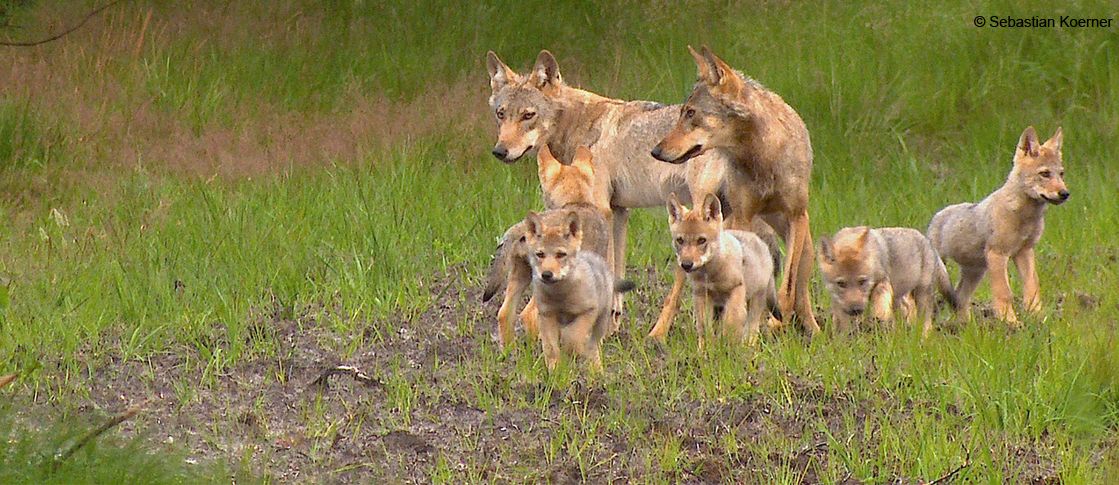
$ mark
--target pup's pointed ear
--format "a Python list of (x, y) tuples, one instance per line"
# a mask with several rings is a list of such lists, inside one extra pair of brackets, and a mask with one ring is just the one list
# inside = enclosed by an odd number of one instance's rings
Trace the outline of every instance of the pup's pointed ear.
[(566, 223), (568, 230), (568, 237), (578, 238), (581, 234), (581, 225), (579, 216), (576, 211), (572, 210), (567, 212)]
[(871, 228), (868, 226), (864, 226), (862, 232), (858, 237), (855, 242), (856, 247), (861, 251), (866, 245), (868, 241)]
[(712, 86), (718, 83), (717, 77), (713, 77), (714, 66), (707, 60), (708, 59), (689, 45), (687, 47), (697, 66), (697, 74), (699, 79)]
[(716, 195), (712, 193), (708, 193), (705, 197), (703, 202), (704, 212), (703, 212), (705, 220), (712, 221), (721, 221), (722, 219), (721, 203)]
[(820, 258), (822, 262), (825, 262), (830, 264), (834, 262), (834, 251), (831, 239), (827, 236), (822, 236), (820, 240)]
[(533, 211), (529, 211), (524, 221), (526, 229), (526, 235), (530, 240), (536, 237), (540, 237), (542, 227), (539, 214)]
[(529, 77), (529, 81), (535, 86), (540, 89), (550, 86), (557, 86), (562, 84), (562, 77), (560, 73), (558, 63), (552, 53), (547, 50), (542, 50), (538, 56), (537, 60)]
[(670, 223), (676, 223), (681, 220), (683, 213), (683, 209), (675, 192), (672, 192), (668, 198), (667, 209), (669, 215)]
[(487, 69), (489, 73), (492, 92), (496, 92), (508, 84), (520, 81), (520, 76), (503, 63), (497, 55), (492, 51), (487, 51)]
[(582, 146), (576, 147), (575, 155), (572, 162), (572, 166), (573, 166), (583, 173), (590, 176), (594, 176), (593, 155), (588, 147)]
[(1063, 139), (1063, 132), (1061, 127), (1058, 127), (1053, 135), (1043, 144), (1046, 146), (1055, 151), (1059, 153), (1061, 151), (1061, 147)]
[(736, 72), (725, 62), (711, 51), (705, 44), (702, 48), (702, 55), (712, 67), (714, 81), (708, 84), (719, 93), (730, 95), (734, 95), (740, 92), (744, 86), (744, 82)]
[(1016, 148), (1015, 159), (1016, 160), (1021, 156), (1037, 157), (1039, 153), (1039, 146), (1040, 146), (1037, 134), (1033, 126), (1028, 126), (1021, 135)]
[(544, 144), (538, 151), (537, 155), (538, 163), (538, 173), (539, 179), (542, 185), (546, 185), (560, 173), (561, 169), (561, 162), (555, 158), (547, 144)]

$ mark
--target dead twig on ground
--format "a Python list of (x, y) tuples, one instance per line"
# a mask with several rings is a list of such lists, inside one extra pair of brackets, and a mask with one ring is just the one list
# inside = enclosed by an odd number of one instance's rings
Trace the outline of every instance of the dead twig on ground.
[(331, 376), (343, 374), (347, 374), (352, 376), (354, 380), (367, 386), (379, 386), (382, 384), (379, 380), (369, 376), (356, 367), (343, 365), (340, 365), (335, 367), (324, 370), (320, 376), (310, 383), (314, 387), (318, 387), (324, 389), (328, 387), (328, 381)]
[(75, 31), (83, 26), (88, 20), (110, 7), (120, 2), (122, 0), (113, 0), (88, 13), (80, 22), (70, 28), (51, 36), (41, 40), (24, 42), (0, 41), (0, 46), (25, 47), (30, 47), (48, 43), (61, 38)]
[(59, 449), (54, 455), (52, 459), (52, 469), (56, 469), (61, 463), (87, 444), (114, 427), (138, 414), (147, 402), (145, 402), (131, 407), (111, 418), (96, 428), (90, 430), (86, 433), (66, 446)]
[(971, 465), (970, 455), (970, 451), (967, 451), (964, 462), (946, 474), (930, 482), (925, 482), (925, 485), (935, 485), (950, 482), (959, 472)]

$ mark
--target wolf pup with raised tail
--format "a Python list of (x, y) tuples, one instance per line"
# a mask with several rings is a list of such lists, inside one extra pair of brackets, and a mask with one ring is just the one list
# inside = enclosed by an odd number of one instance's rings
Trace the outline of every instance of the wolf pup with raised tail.
[(775, 273), (779, 263), (779, 254), (771, 253), (766, 243), (754, 233), (724, 229), (720, 202), (714, 194), (707, 194), (701, 206), (689, 210), (672, 194), (667, 205), (671, 235), (679, 266), (687, 275), (693, 286), (698, 340), (700, 349), (704, 347), (707, 322), (710, 317), (721, 320), (725, 334), (740, 342), (755, 344), (767, 309), (779, 318), (776, 297)]
[(564, 214), (559, 224), (549, 222), (536, 213), (530, 212), (525, 220), (526, 240), (532, 272), (533, 298), (537, 306), (539, 334), (547, 368), (552, 371), (558, 363), (562, 347), (569, 348), (586, 361), (595, 372), (602, 371), (601, 344), (604, 337), (613, 330), (612, 309), (615, 294), (633, 289), (632, 283), (616, 280), (611, 269), (600, 255), (583, 248), (584, 232), (579, 214), (573, 210), (560, 209)]
[[(910, 322), (915, 316), (923, 319), (923, 336), (927, 336), (933, 329), (934, 291), (939, 291), (955, 310), (958, 303), (945, 266), (927, 238), (920, 231), (909, 228), (886, 228), (874, 229), (864, 226), (840, 229), (833, 238), (823, 237), (820, 244), (820, 267), (832, 299), (831, 306), (833, 319), (839, 332), (849, 331), (852, 323), (869, 309), (874, 317), (882, 322), (893, 323), (895, 312), (902, 312)], [(907, 297), (912, 297), (916, 305), (916, 312), (911, 312), (905, 302)]]
[(1023, 301), (1026, 311), (1037, 312), (1041, 310), (1039, 279), (1036, 271), (1034, 249), (1043, 232), (1045, 211), (1049, 204), (1058, 205), (1066, 201), (1070, 194), (1065, 182), (1061, 148), (1063, 135), (1060, 127), (1044, 144), (1040, 143), (1035, 129), (1030, 125), (1021, 135), (1015, 150), (1012, 169), (1004, 185), (978, 203), (964, 203), (948, 206), (933, 216), (928, 229), (928, 236), (941, 256), (956, 261), (961, 267), (961, 276), (956, 288), (965, 319), (969, 317), (969, 304), (972, 294), (985, 274), (989, 272), (996, 315), (1014, 328), (1018, 327), (1018, 319), (1013, 307), (1013, 298), (1008, 278), (1008, 262), (1013, 260), (1023, 281)]

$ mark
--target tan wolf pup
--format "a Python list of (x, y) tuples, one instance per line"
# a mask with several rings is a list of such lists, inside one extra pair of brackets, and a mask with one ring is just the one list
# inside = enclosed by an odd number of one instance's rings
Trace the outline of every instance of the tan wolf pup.
[[(873, 317), (888, 324), (893, 322), (895, 312), (901, 312), (909, 321), (916, 315), (923, 319), (923, 336), (928, 336), (933, 329), (934, 291), (939, 291), (954, 310), (958, 303), (945, 266), (927, 238), (920, 231), (909, 228), (871, 228), (862, 226), (840, 229), (831, 240), (826, 236), (821, 239), (819, 259), (821, 271), (832, 297), (831, 310), (837, 329), (842, 332), (849, 331), (852, 320), (863, 315), (869, 304)], [(914, 299), (916, 311), (908, 311), (907, 297)]]
[(672, 194), (667, 205), (673, 245), (680, 268), (687, 273), (693, 287), (695, 307), (695, 318), (699, 347), (704, 347), (707, 322), (711, 316), (722, 321), (724, 333), (737, 341), (753, 345), (757, 341), (763, 316), (767, 308), (776, 315), (781, 315), (777, 309), (775, 277), (776, 270), (780, 263), (778, 254), (771, 253), (765, 242), (754, 233), (724, 229), (720, 202), (714, 194), (706, 195), (702, 205), (689, 210)]
[[(593, 187), (595, 177), (592, 154), (584, 147), (577, 148), (572, 165), (562, 165), (545, 146), (540, 149), (538, 157), (538, 175), (543, 192), (551, 205), (566, 210), (550, 210), (538, 215), (544, 222), (554, 225), (561, 224), (569, 211), (575, 211), (581, 219), (583, 236), (582, 250), (596, 252), (609, 263), (613, 259), (609, 246), (610, 231), (604, 216), (610, 210), (607, 201), (595, 201)], [(532, 280), (532, 272), (526, 239), (527, 231), (526, 222), (520, 221), (505, 232), (494, 256), (486, 281), (483, 302), (488, 301), (504, 286), (505, 291), (503, 301), (498, 312), (498, 334), (501, 345), (505, 349), (514, 339), (514, 329), (512, 317), (517, 303)], [(519, 314), (527, 332), (534, 337), (537, 332), (537, 311), (534, 299)]]
[[(671, 130), (681, 108), (647, 101), (626, 101), (609, 98), (564, 83), (557, 61), (551, 53), (544, 49), (539, 55), (530, 73), (522, 76), (511, 69), (492, 52), (486, 54), (492, 92), (488, 101), (498, 124), (498, 139), (491, 153), (504, 163), (512, 163), (546, 145), (559, 160), (571, 160), (577, 147), (586, 146), (594, 153), (596, 200), (607, 200), (612, 208), (608, 220), (612, 227), (613, 269), (619, 277), (625, 273), (625, 251), (628, 208), (663, 207), (670, 193), (677, 193), (686, 200), (701, 200), (706, 193), (741, 194), (747, 191), (746, 187), (732, 186), (725, 177), (725, 162), (716, 154), (698, 155), (689, 164), (677, 165), (663, 163), (650, 156), (650, 148)], [(676, 311), (675, 305), (666, 305), (650, 337), (663, 338)], [(678, 295), (686, 279), (682, 271), (676, 271), (674, 289)], [(765, 222), (753, 220), (751, 228), (764, 232)]]
[(602, 340), (612, 329), (612, 307), (615, 294), (633, 289), (632, 283), (616, 280), (605, 259), (592, 251), (582, 250), (583, 237), (582, 218), (574, 209), (556, 209), (565, 214), (559, 224), (550, 223), (538, 214), (530, 212), (524, 221), (526, 226), (526, 240), (533, 272), (533, 295), (539, 314), (539, 334), (547, 368), (552, 371), (559, 361), (561, 346), (570, 348), (590, 364), (592, 370), (599, 372), (602, 368), (600, 347)]
[(1004, 185), (978, 203), (964, 203), (948, 206), (933, 216), (928, 229), (928, 236), (941, 256), (956, 261), (961, 266), (961, 277), (956, 288), (965, 319), (970, 316), (969, 301), (983, 275), (989, 271), (996, 315), (1014, 328), (1019, 325), (1013, 306), (1007, 268), (1009, 261), (1013, 260), (1023, 281), (1024, 305), (1029, 312), (1041, 311), (1039, 280), (1036, 270), (1034, 249), (1043, 232), (1045, 211), (1048, 204), (1059, 205), (1068, 199), (1070, 193), (1065, 183), (1061, 149), (1063, 134), (1059, 127), (1050, 139), (1041, 145), (1034, 127), (1030, 126), (1022, 133), (1015, 151), (1012, 168)]
[[(701, 54), (688, 47), (698, 67), (699, 78), (685, 104), (681, 107), (674, 127), (652, 150), (653, 157), (671, 164), (682, 164), (704, 153), (717, 152), (727, 158), (729, 166), (725, 181), (734, 197), (728, 201), (735, 228), (743, 228), (759, 214), (777, 214), (786, 224), (787, 264), (779, 292), (780, 311), (787, 321), (795, 313), (806, 332), (811, 336), (819, 331), (813, 312), (809, 292), (809, 280), (812, 270), (814, 248), (811, 238), (808, 213), (809, 187), (813, 156), (808, 132), (801, 118), (780, 96), (733, 69), (704, 46)], [(677, 299), (670, 293), (669, 301), (675, 305)]]

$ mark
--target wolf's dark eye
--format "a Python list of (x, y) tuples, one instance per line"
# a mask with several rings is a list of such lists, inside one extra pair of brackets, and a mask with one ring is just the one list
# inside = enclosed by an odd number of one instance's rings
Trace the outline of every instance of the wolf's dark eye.
[(1063, 178), (1065, 174), (1065, 173), (1064, 170), (1060, 171), (1059, 175)]
[(567, 255), (567, 253), (563, 252), (557, 252), (556, 257), (558, 259), (562, 259), (566, 257)]
[(535, 117), (536, 113), (534, 112), (527, 112), (522, 115), (522, 120), (526, 121), (530, 120)]
[(864, 277), (865, 278), (860, 278), (858, 281), (858, 285), (860, 286), (864, 286), (867, 284), (868, 280), (868, 279)]
[(679, 237), (675, 239), (675, 243), (678, 245), (683, 245), (684, 243), (684, 239)]
[(837, 286), (842, 289), (847, 287), (847, 282), (844, 280), (838, 280), (835, 282), (836, 286)]
[(1049, 170), (1044, 170), (1038, 173), (1043, 178), (1049, 178), (1053, 175), (1052, 174)]
[(685, 118), (693, 118), (695, 114), (695, 110), (691, 108), (687, 108), (684, 113)]
[(535, 255), (538, 258), (543, 258), (545, 257), (545, 253), (541, 251), (540, 252), (536, 252)]
[(496, 117), (500, 120), (504, 120), (505, 116), (505, 111), (503, 108), (501, 109), (496, 110)]
[(707, 243), (707, 239), (703, 237), (701, 237), (697, 239), (697, 244), (699, 245), (703, 245)]

